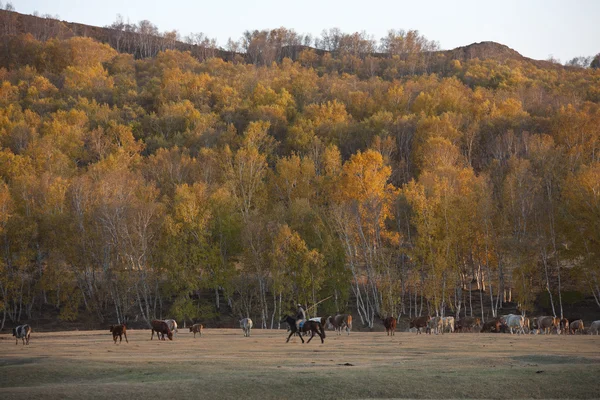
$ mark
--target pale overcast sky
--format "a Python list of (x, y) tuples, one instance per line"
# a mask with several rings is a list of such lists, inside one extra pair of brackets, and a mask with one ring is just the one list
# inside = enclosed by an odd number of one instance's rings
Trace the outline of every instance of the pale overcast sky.
[(52, 0), (11, 0), (16, 11), (27, 14), (37, 11), (41, 14), (57, 15), (63, 20), (98, 26), (110, 25), (119, 13), (132, 23), (147, 19), (164, 31), (176, 29), (184, 36), (192, 32), (203, 32), (224, 47), (228, 38), (239, 39), (245, 30), (270, 29), (282, 26), (302, 34), (309, 33), (316, 37), (323, 29), (337, 27), (347, 33), (364, 30), (378, 40), (390, 29), (417, 29), (429, 39), (438, 41), (444, 50), (483, 41), (494, 41), (504, 44), (533, 59), (545, 59), (552, 55), (564, 63), (574, 57), (595, 55), (600, 52), (600, 0), (499, 0), (493, 1), (475, 0), (453, 1), (446, 0), (408, 1), (399, 0), (347, 1), (310, 0), (296, 1), (254, 0), (223, 0), (219, 1), (189, 0), (156, 1), (150, 0)]

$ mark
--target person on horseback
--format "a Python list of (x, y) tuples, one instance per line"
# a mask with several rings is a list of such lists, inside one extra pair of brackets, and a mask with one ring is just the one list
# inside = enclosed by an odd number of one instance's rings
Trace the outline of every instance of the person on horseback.
[(297, 304), (298, 308), (296, 318), (296, 327), (298, 332), (300, 332), (301, 327), (304, 323), (306, 319), (306, 314), (301, 304)]

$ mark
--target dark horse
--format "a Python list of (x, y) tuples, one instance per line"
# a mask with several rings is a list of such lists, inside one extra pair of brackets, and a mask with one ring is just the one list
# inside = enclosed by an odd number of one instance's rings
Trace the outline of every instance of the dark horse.
[(296, 325), (296, 320), (292, 317), (285, 315), (281, 322), (287, 322), (290, 328), (290, 334), (287, 339), (286, 343), (290, 341), (291, 336), (297, 333), (301, 340), (303, 344), (304, 342), (301, 333), (307, 332), (311, 332), (311, 337), (308, 339), (307, 344), (311, 341), (315, 334), (316, 333), (321, 338), (321, 342), (324, 343), (325, 333), (321, 324), (321, 323), (314, 321), (306, 320), (298, 333)]

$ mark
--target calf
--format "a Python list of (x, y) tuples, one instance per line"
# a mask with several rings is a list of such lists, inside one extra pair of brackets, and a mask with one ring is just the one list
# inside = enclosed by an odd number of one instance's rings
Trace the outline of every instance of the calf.
[(193, 332), (194, 334), (194, 339), (197, 332), (198, 334), (199, 332), (199, 336), (202, 337), (203, 331), (203, 325), (201, 324), (195, 324), (189, 328), (190, 332)]
[(168, 325), (165, 321), (161, 320), (152, 320), (151, 325), (152, 329), (152, 333), (151, 340), (153, 339), (154, 333), (155, 331), (157, 334), (157, 338), (160, 340), (165, 340), (164, 334), (165, 335), (166, 334), (169, 339), (169, 340), (173, 340), (173, 334)]
[(421, 334), (421, 328), (425, 328), (428, 326), (428, 322), (431, 320), (431, 316), (423, 316), (412, 319), (409, 324), (409, 328), (416, 328), (417, 330), (417, 334)]
[(122, 341), (122, 336), (124, 336), (126, 340), (126, 344), (128, 341), (126, 333), (126, 326), (123, 324), (120, 325), (111, 325), (109, 331), (112, 333), (114, 342), (116, 345), (117, 341), (117, 336), (120, 340), (119, 343), (123, 342)]
[(390, 316), (382, 320), (388, 336), (392, 335), (394, 337), (395, 333), (397, 322), (396, 318)]
[(24, 346), (26, 343), (28, 346), (30, 340), (31, 328), (28, 324), (24, 324), (16, 327), (17, 328), (13, 328), (13, 336), (15, 336), (16, 340), (16, 345), (18, 345), (18, 339), (21, 338)]
[(584, 324), (581, 318), (570, 323), (570, 331), (573, 335), (574, 334), (577, 332), (583, 332), (584, 328)]

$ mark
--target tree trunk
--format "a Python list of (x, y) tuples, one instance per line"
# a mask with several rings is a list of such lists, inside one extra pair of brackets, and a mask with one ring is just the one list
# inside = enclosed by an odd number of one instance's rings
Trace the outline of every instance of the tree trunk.
[(542, 250), (542, 259), (544, 267), (545, 272), (546, 284), (546, 289), (549, 295), (551, 306), (552, 306), (553, 316), (556, 317), (556, 313), (552, 295), (550, 287), (549, 275), (548, 270), (548, 266), (546, 254), (545, 250)]

